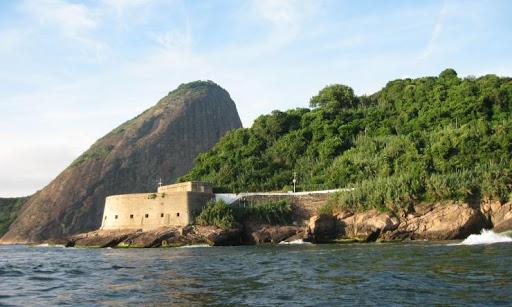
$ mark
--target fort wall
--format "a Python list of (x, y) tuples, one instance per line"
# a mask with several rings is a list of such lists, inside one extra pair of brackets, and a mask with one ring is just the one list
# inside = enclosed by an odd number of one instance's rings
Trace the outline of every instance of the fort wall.
[[(165, 226), (185, 226), (192, 223), (194, 213), (199, 212), (214, 195), (205, 191), (212, 190), (203, 184), (195, 185), (188, 183), (175, 188), (159, 189), (160, 193), (148, 193), (117, 195), (106, 197), (101, 229), (109, 230), (120, 229), (136, 229), (149, 230)], [(166, 187), (173, 187), (173, 185)]]

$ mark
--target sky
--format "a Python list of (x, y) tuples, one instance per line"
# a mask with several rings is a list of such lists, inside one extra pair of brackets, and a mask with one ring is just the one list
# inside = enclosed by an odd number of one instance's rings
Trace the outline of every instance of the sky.
[(29, 195), (44, 187), (97, 139), (154, 104), (180, 84), (196, 80), (213, 80), (228, 91), (236, 104), (244, 126), (248, 128), (256, 117), (274, 110), (308, 106), (309, 99), (327, 84), (341, 83), (351, 86), (358, 95), (374, 93), (392, 79), (437, 75), (445, 68), (454, 68), (460, 76), (492, 74), (512, 77), (512, 1), (419, 1), (227, 0), (180, 1), (166, 0), (106, 0), (102, 1), (38, 0), (24, 1), (0, 0), (0, 198)]

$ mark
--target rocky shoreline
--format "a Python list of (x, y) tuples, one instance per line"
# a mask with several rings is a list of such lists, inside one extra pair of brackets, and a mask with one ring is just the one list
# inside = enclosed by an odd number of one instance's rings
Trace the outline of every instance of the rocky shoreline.
[(67, 247), (133, 247), (140, 248), (163, 247), (173, 247), (186, 245), (205, 244), (212, 246), (263, 244), (274, 244), (299, 240), (315, 243), (344, 242), (362, 242), (412, 240), (448, 240), (463, 239), (471, 234), (478, 233), (483, 229), (492, 229), (496, 232), (512, 230), (512, 203), (488, 202), (476, 208), (466, 203), (422, 204), (415, 206), (411, 212), (398, 214), (392, 213), (384, 213), (373, 210), (362, 212), (341, 211), (331, 215), (316, 215), (311, 217), (308, 222), (301, 226), (252, 224), (243, 224), (240, 228), (224, 229), (213, 226), (202, 226), (194, 225), (183, 227), (165, 227), (149, 231), (134, 230), (118, 231), (99, 230), (73, 236), (63, 242)]

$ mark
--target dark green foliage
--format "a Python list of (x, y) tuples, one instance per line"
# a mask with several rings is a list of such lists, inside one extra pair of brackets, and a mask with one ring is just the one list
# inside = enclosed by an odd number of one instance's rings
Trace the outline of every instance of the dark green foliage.
[(235, 227), (237, 224), (235, 217), (233, 207), (228, 206), (224, 201), (221, 200), (217, 201), (210, 201), (206, 206), (196, 218), (195, 222), (200, 225), (206, 226), (210, 225), (215, 226), (226, 229)]
[(391, 81), (380, 91), (370, 96), (355, 97), (351, 89), (343, 85), (331, 85), (321, 90), (311, 101), (312, 109), (297, 109), (260, 116), (249, 129), (241, 129), (230, 132), (210, 151), (199, 156), (193, 169), (180, 180), (208, 180), (221, 190), (235, 192), (280, 190), (291, 183), (294, 171), (298, 175), (298, 190), (309, 190), (354, 187), (352, 192), (340, 194), (333, 198), (332, 204), (359, 209), (376, 208), (387, 210), (405, 208), (418, 201), (466, 200), (493, 199), (508, 200), (512, 189), (512, 78), (490, 76), (459, 78), (453, 69), (446, 69), (439, 76)]
[(356, 107), (358, 103), (358, 99), (354, 95), (353, 89), (345, 85), (335, 84), (336, 85), (331, 85), (324, 88), (315, 96), (311, 98), (310, 103), (310, 107), (321, 107), (327, 110), (331, 111), (335, 111), (344, 108), (351, 108)]
[(286, 200), (279, 201), (266, 201), (244, 206), (236, 206), (235, 210), (238, 221), (250, 220), (254, 222), (275, 225), (286, 225), (292, 223), (292, 206), (290, 202)]
[(11, 223), (13, 222), (22, 206), (26, 201), (29, 197), (20, 197), (18, 198), (0, 198), (0, 237), (6, 233)]
[(200, 225), (211, 225), (223, 228), (232, 228), (238, 226), (247, 220), (260, 223), (275, 225), (284, 225), (292, 223), (292, 206), (290, 202), (283, 200), (274, 202), (270, 201), (257, 203), (248, 205), (228, 205), (222, 200), (210, 201), (207, 205), (196, 218), (196, 223)]

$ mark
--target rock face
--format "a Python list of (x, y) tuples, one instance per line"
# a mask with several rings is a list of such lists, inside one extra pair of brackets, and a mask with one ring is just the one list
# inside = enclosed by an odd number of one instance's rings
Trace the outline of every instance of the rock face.
[(381, 213), (375, 210), (370, 210), (357, 214), (343, 213), (337, 216), (346, 237), (366, 241), (374, 241), (383, 233), (395, 230), (400, 224), (399, 219), (388, 213)]
[(311, 218), (308, 230), (313, 241), (322, 242), (338, 239), (353, 239), (359, 241), (391, 240), (416, 239), (441, 240), (462, 239), (485, 228), (491, 228), (492, 224), (486, 216), (487, 212), (495, 222), (495, 231), (512, 230), (512, 207), (506, 204), (504, 205), (494, 206), (494, 211), (488, 210), (484, 213), (466, 204), (448, 203), (449, 204), (425, 205), (416, 206), (413, 213), (397, 216), (391, 213), (382, 213), (375, 210), (354, 213), (350, 212), (342, 212), (333, 217), (325, 216), (315, 216)]
[(256, 229), (246, 230), (246, 233), (244, 237), (244, 243), (251, 244), (260, 244), (271, 243), (276, 244), (295, 236), (302, 237), (302, 228), (297, 226), (291, 226), (269, 225), (262, 225)]
[(212, 246), (229, 245), (240, 245), (241, 234), (239, 229), (222, 229), (211, 226), (188, 226), (186, 227), (164, 227), (149, 231), (140, 231), (126, 230), (128, 231), (100, 230), (94, 231), (73, 236), (66, 242), (66, 246), (93, 247), (136, 247), (141, 248), (164, 247), (171, 247), (195, 244), (208, 244)]
[(485, 205), (482, 207), (482, 211), (487, 217), (489, 221), (493, 226), (493, 230), (496, 232), (502, 232), (512, 230), (512, 201), (504, 204), (500, 204), (499, 202), (494, 202)]
[[(443, 240), (458, 239), (462, 239), (474, 233), (478, 233), (481, 229), (489, 227), (488, 223), (483, 214), (478, 210), (473, 208), (466, 204), (447, 204), (427, 208), (423, 214), (411, 215), (406, 216), (401, 222), (395, 234), (398, 238), (406, 236), (415, 239)], [(415, 212), (421, 212), (423, 208), (416, 208)]]
[(307, 233), (309, 241), (320, 243), (329, 241), (335, 239), (337, 235), (343, 232), (338, 226), (338, 220), (333, 216), (325, 214), (320, 215), (311, 217), (308, 224), (307, 229)]
[(70, 235), (95, 230), (100, 226), (105, 197), (109, 195), (153, 191), (156, 187), (156, 178), (161, 178), (164, 183), (174, 182), (178, 177), (184, 175), (193, 165), (193, 161), (199, 153), (207, 151), (229, 130), (242, 127), (234, 102), (226, 91), (211, 81), (198, 81), (187, 84), (183, 84), (161, 100), (154, 106), (133, 119), (121, 125), (95, 143), (47, 186), (29, 199), (24, 205), (9, 230), (1, 239), (1, 243), (28, 243), (39, 242), (50, 239), (61, 239)]

